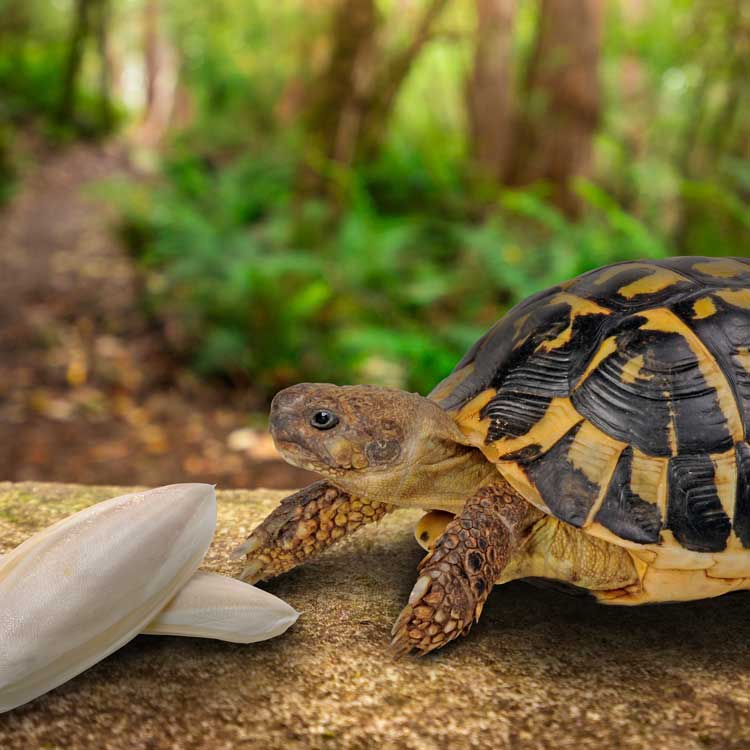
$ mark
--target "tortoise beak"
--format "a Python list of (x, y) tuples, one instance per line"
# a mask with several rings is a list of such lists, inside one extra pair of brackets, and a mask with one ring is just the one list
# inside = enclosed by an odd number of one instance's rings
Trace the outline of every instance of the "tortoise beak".
[(302, 447), (301, 444), (298, 426), (300, 417), (289, 412), (277, 410), (271, 413), (269, 425), (272, 437), (276, 446), (280, 450), (284, 450), (289, 446)]
[(315, 458), (315, 453), (309, 446), (306, 434), (305, 407), (311, 391), (311, 384), (299, 384), (281, 391), (275, 396), (271, 404), (269, 416), (269, 427), (272, 437), (277, 448), (287, 462), (301, 467), (306, 468), (305, 462)]
[(300, 433), (301, 419), (304, 412), (305, 390), (302, 386), (296, 385), (281, 391), (272, 400), (269, 416), (269, 428), (275, 443), (290, 443), (300, 445)]

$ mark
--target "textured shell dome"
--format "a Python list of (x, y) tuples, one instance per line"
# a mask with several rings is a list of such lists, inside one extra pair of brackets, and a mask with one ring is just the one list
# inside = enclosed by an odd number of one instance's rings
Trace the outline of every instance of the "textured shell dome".
[(743, 259), (684, 257), (657, 261), (616, 263), (537, 294), (515, 307), (472, 347), (455, 369), (430, 395), (454, 416), (468, 440), (480, 447), (514, 486), (537, 507), (573, 525), (627, 545), (668, 545), (698, 552), (739, 551), (750, 547), (750, 447), (747, 442), (750, 417), (750, 261)]

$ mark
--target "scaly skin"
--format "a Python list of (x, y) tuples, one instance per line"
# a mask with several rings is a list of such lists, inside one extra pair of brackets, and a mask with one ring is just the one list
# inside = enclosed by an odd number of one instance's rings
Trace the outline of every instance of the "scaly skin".
[[(451, 521), (424, 562), (409, 603), (396, 624), (394, 644), (395, 653), (430, 652), (469, 630), (504, 567), (525, 543), (528, 529), (542, 514), (525, 501), (498, 475), (496, 467), (465, 437), (452, 417), (433, 401), (412, 393), (370, 386), (341, 386), (307, 383), (291, 387), (276, 395), (271, 407), (270, 427), (276, 446), (289, 463), (323, 474), (330, 481), (317, 483), (286, 499), (252, 535), (238, 553), (249, 555), (244, 577), (251, 582), (272, 577), (305, 561), (356, 528), (389, 512), (394, 506), (431, 509), (459, 515)], [(430, 516), (430, 531), (441, 522), (441, 515)]]
[(240, 577), (251, 583), (268, 579), (288, 571), (312, 558), (346, 535), (369, 523), (377, 521), (395, 508), (391, 504), (355, 497), (326, 481), (318, 481), (286, 498), (252, 533), (244, 544), (237, 548), (233, 554), (234, 559), (247, 555), (247, 564)]
[(371, 386), (340, 386), (307, 383), (291, 387), (276, 395), (271, 408), (270, 427), (276, 445), (288, 463), (322, 473), (329, 481), (318, 482), (285, 499), (236, 552), (249, 558), (243, 577), (253, 582), (283, 573), (315, 556), (341, 537), (399, 507), (433, 509), (419, 522), (418, 540), (429, 549), (409, 602), (394, 627), (393, 649), (397, 655), (412, 651), (425, 654), (466, 633), (480, 614), (492, 586), (515, 578), (538, 577), (563, 581), (593, 591), (600, 600), (619, 601), (641, 583), (629, 552), (547, 516), (527, 502), (507, 483), (479, 449), (468, 440), (451, 416), (433, 401), (412, 393)]
[(429, 552), (434, 548), (435, 544), (439, 538), (444, 532), (446, 527), (454, 518), (455, 514), (444, 511), (436, 510), (431, 510), (424, 515), (416, 525), (414, 534), (416, 540), (422, 548)]
[(392, 652), (397, 657), (413, 652), (424, 655), (469, 632), (473, 622), (478, 620), (487, 597), (505, 567), (524, 545), (534, 523), (544, 515), (528, 503), (506, 483), (502, 482), (481, 489), (467, 501), (462, 512), (450, 522), (418, 569), (420, 575), (404, 608), (393, 628)]

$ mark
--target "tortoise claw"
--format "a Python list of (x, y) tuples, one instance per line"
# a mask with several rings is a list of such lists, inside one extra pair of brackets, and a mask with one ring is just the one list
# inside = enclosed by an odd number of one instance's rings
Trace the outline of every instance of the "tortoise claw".
[(432, 549), (419, 565), (419, 576), (409, 597), (408, 603), (399, 616), (392, 631), (391, 651), (398, 657), (412, 652), (424, 655), (469, 632), (473, 623), (478, 620), (493, 584), (521, 541), (523, 531), (538, 511), (532, 510), (530, 518), (527, 501), (507, 491), (504, 486), (487, 486), (467, 502), (461, 514), (450, 521)]
[(317, 530), (317, 524), (309, 522), (318, 511), (317, 502), (325, 493), (326, 483), (320, 481), (286, 498), (282, 502), (250, 535), (244, 543), (236, 548), (231, 555), (232, 559), (246, 558), (246, 565), (239, 577), (251, 584), (274, 577), (290, 570), (310, 556), (317, 545), (314, 538), (310, 538)]
[[(421, 575), (410, 596), (409, 602), (401, 612), (392, 629), (392, 639), (389, 650), (395, 658), (400, 658), (410, 653), (423, 656), (445, 645), (459, 636), (466, 634), (470, 630), (475, 610), (473, 606), (468, 613), (468, 620), (462, 616), (464, 608), (455, 606), (458, 603), (455, 596), (447, 595), (445, 586), (440, 584), (440, 578), (435, 579), (427, 575)], [(455, 588), (450, 581), (445, 581), (449, 588)]]
[(263, 545), (258, 534), (252, 533), (245, 542), (233, 550), (230, 554), (230, 560), (238, 560), (246, 556), (255, 551)]

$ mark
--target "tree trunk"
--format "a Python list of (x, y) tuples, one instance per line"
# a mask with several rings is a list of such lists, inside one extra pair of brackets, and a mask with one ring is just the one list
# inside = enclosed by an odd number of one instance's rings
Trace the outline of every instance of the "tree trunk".
[(478, 171), (485, 177), (503, 182), (508, 170), (509, 151), (511, 146), (513, 109), (512, 40), (513, 26), (517, 0), (476, 0), (477, 32), (473, 71), (467, 87), (467, 105), (471, 151)]
[(536, 40), (521, 99), (526, 104), (517, 122), (512, 166), (508, 176), (509, 184), (523, 186), (538, 181), (550, 183), (555, 203), (569, 215), (576, 216), (582, 207), (571, 188), (571, 178), (591, 175), (593, 137), (599, 122), (601, 105), (598, 77), (602, 21), (602, 0), (541, 0), (540, 18)]
[(153, 107), (156, 95), (159, 53), (158, 55), (159, 19), (160, 12), (159, 5), (159, 0), (145, 0), (142, 7), (143, 35), (143, 45), (144, 81), (145, 93), (144, 112), (146, 118)]
[(380, 148), (385, 137), (389, 119), (395, 106), (398, 94), (411, 69), (425, 45), (430, 41), (435, 23), (447, 5), (448, 0), (432, 0), (422, 16), (412, 37), (411, 43), (403, 50), (394, 56), (374, 82), (371, 90), (372, 94), (369, 104), (367, 117), (364, 123), (358, 151), (362, 158), (372, 158)]
[(155, 146), (161, 141), (171, 124), (175, 112), (178, 81), (178, 55), (168, 36), (164, 33), (161, 4), (159, 0), (145, 0), (143, 7), (143, 44), (145, 87), (145, 97), (143, 119), (140, 135), (146, 145)]
[(111, 129), (114, 123), (114, 114), (112, 100), (112, 54), (109, 41), (109, 27), (111, 16), (110, 0), (97, 0), (94, 10), (94, 17), (93, 24), (99, 63), (99, 105), (101, 124), (102, 129), (107, 132)]
[(300, 177), (300, 190), (304, 195), (325, 192), (325, 175), (331, 162), (348, 166), (359, 160), (373, 157), (381, 146), (398, 93), (412, 66), (425, 44), (429, 41), (434, 23), (449, 0), (432, 0), (419, 21), (408, 45), (385, 63), (380, 58), (377, 41), (380, 22), (374, 0), (342, 0), (335, 15), (331, 35), (333, 47), (327, 68), (314, 88), (306, 119), (308, 144)]
[(300, 179), (300, 188), (305, 195), (323, 191), (328, 163), (333, 160), (349, 164), (353, 158), (365, 111), (375, 54), (375, 39), (378, 23), (378, 18), (374, 0), (343, 0), (335, 13), (331, 31), (332, 49), (327, 67), (316, 85), (306, 116), (307, 141)]
[(74, 116), (76, 91), (81, 70), (85, 42), (90, 32), (90, 0), (76, 0), (75, 7), (75, 15), (70, 36), (67, 59), (63, 76), (62, 91), (58, 109), (58, 121), (64, 124), (70, 123)]

